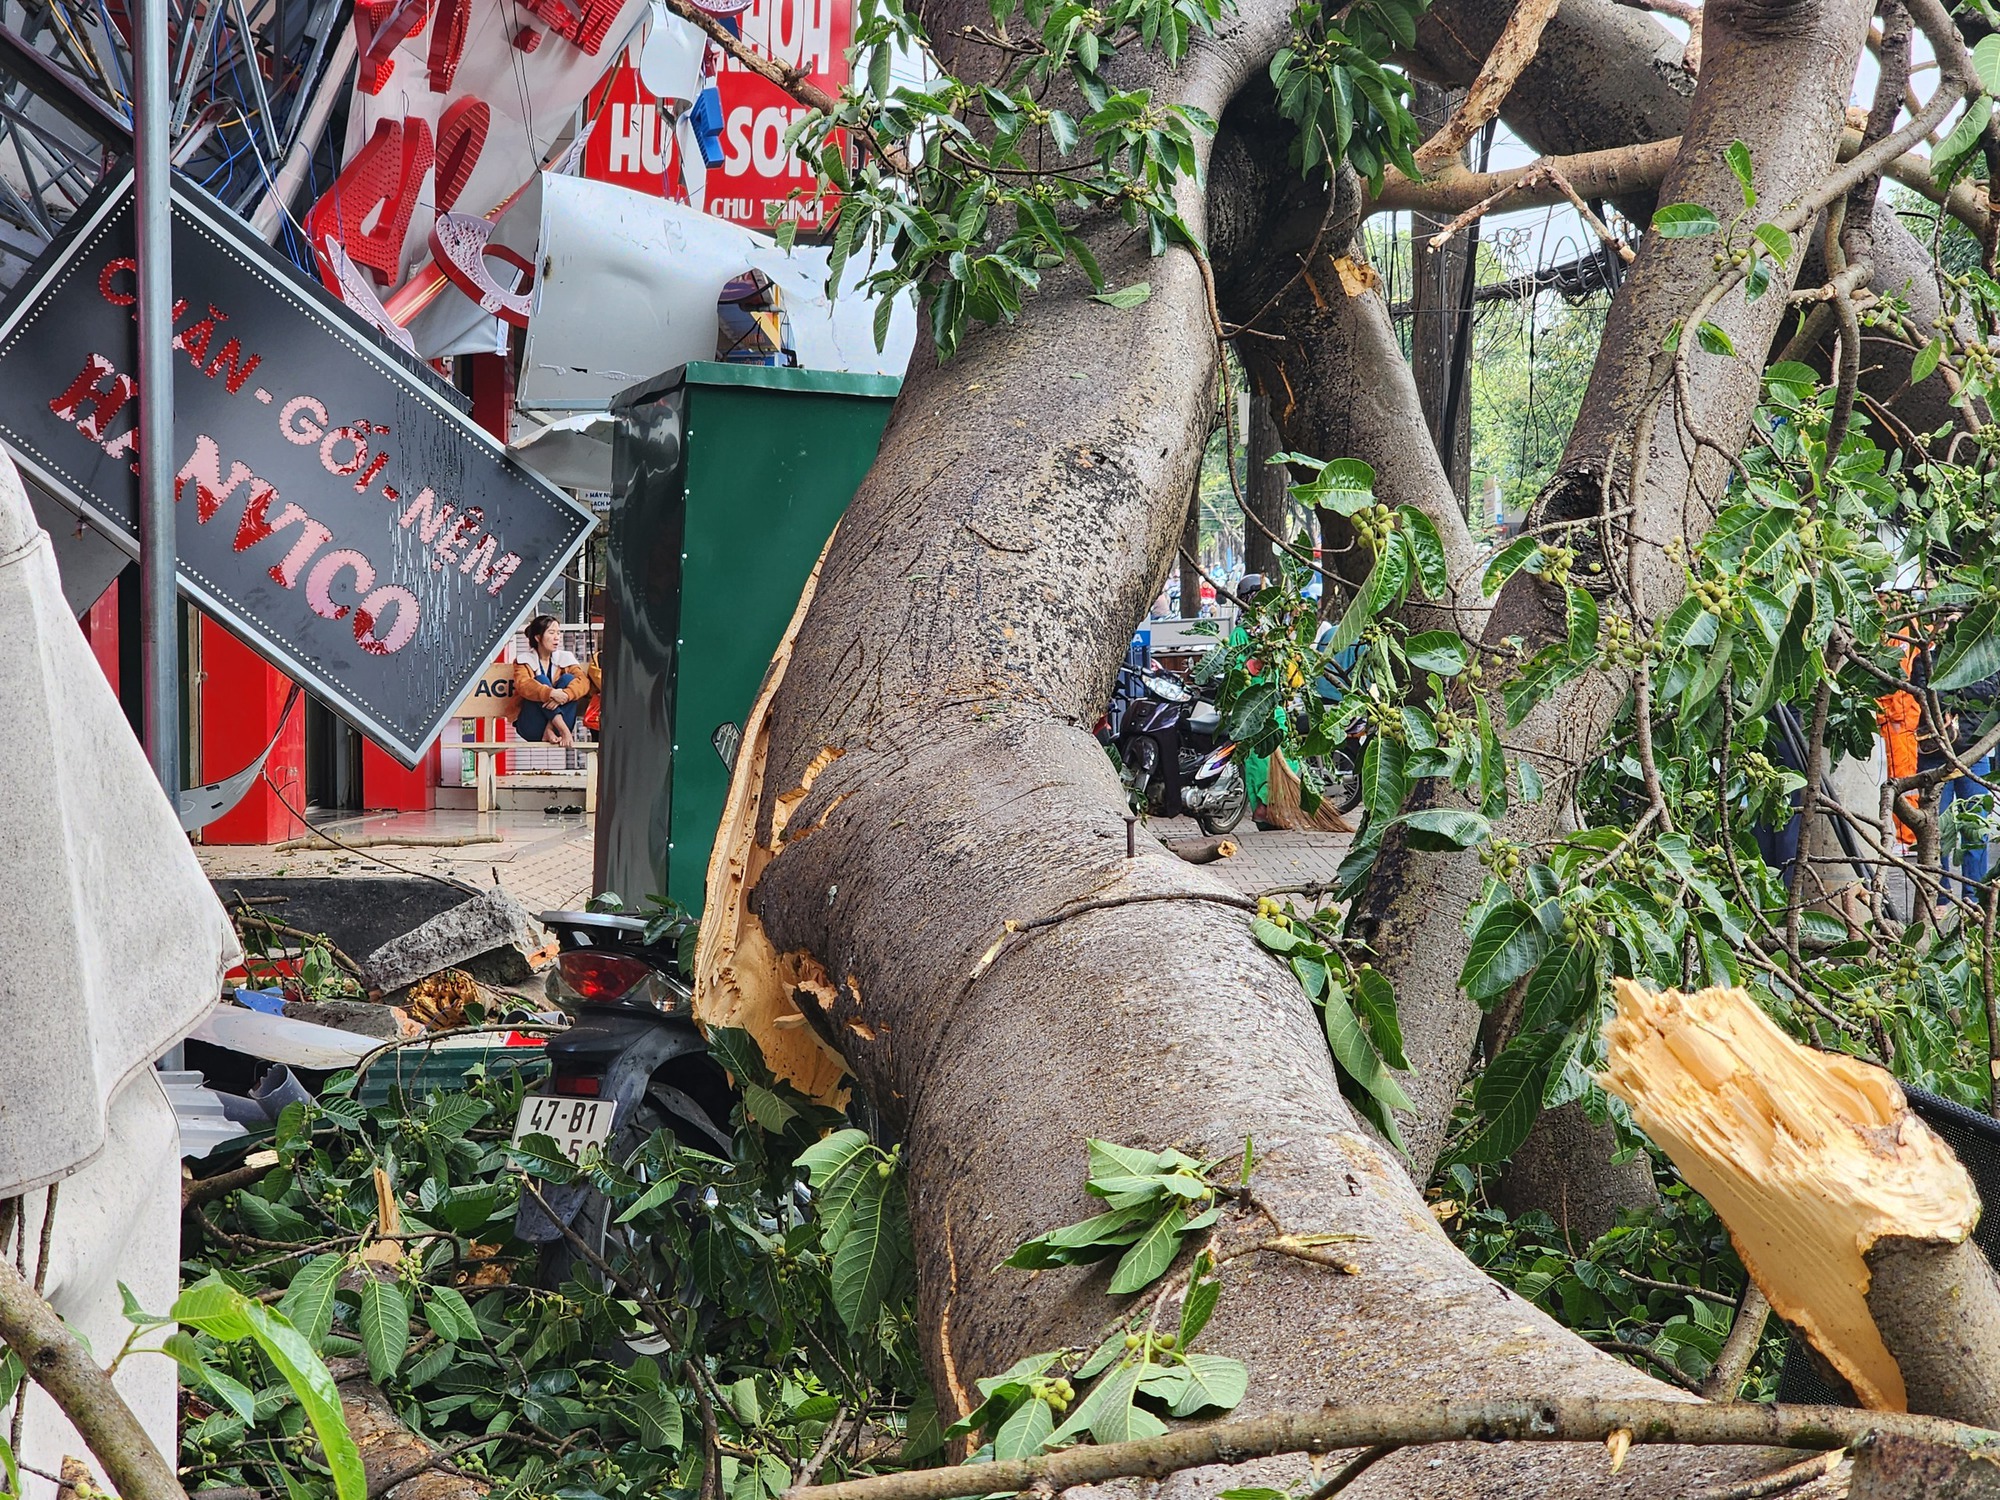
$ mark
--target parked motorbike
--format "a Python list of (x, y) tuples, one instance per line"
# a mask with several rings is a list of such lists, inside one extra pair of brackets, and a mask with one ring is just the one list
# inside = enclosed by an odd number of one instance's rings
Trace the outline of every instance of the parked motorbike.
[[(1231, 743), (1219, 742), (1222, 718), (1216, 706), (1164, 672), (1121, 668), (1120, 688), (1130, 688), (1112, 738), (1128, 786), (1139, 805), (1156, 817), (1193, 816), (1206, 834), (1223, 834), (1235, 828), (1249, 807), (1247, 789)], [(1128, 672), (1135, 682), (1125, 683)]]
[[(545, 1090), (522, 1100), (514, 1139), (546, 1134), (573, 1159), (589, 1146), (606, 1144), (608, 1156), (623, 1161), (662, 1128), (689, 1147), (729, 1158), (733, 1091), (691, 1016), (691, 991), (678, 965), (678, 932), (648, 943), (646, 920), (626, 914), (557, 911), (540, 918), (558, 940), (559, 952), (548, 979), (550, 999), (574, 1017), (574, 1024), (548, 1043), (549, 1074)], [(577, 1241), (608, 1262), (624, 1251), (608, 1198), (586, 1182), (539, 1185), (540, 1199), (524, 1193), (515, 1223), (517, 1237), (543, 1247), (537, 1281), (551, 1289), (568, 1279), (579, 1261), (588, 1262)]]

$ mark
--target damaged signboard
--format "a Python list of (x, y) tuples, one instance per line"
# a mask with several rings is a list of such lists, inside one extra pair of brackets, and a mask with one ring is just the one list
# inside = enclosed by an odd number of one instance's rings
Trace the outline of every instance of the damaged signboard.
[[(180, 588), (284, 672), (307, 685), (406, 765), (414, 765), (472, 683), (579, 547), (593, 523), (588, 511), (518, 465), (436, 387), (199, 190), (176, 179), (173, 196), (175, 483)], [(0, 319), (0, 437), (25, 469), (136, 555), (139, 546), (133, 193), (130, 168), (116, 172), (19, 286)]]

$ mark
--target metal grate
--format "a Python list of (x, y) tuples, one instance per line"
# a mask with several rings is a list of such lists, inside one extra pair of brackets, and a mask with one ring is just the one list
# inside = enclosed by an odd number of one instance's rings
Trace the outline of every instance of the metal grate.
[[(1989, 1206), (1974, 1230), (1973, 1239), (1991, 1262), (2000, 1267), (2000, 1212), (1992, 1209), (2000, 1200), (2000, 1122), (1941, 1097), (1906, 1085), (1903, 1089), (1913, 1110), (1948, 1144), (1966, 1168), (1983, 1204)], [(1849, 1389), (1825, 1363), (1811, 1354), (1804, 1339), (1793, 1331), (1780, 1374), (1777, 1397), (1780, 1402), (1855, 1406), (1859, 1404)]]

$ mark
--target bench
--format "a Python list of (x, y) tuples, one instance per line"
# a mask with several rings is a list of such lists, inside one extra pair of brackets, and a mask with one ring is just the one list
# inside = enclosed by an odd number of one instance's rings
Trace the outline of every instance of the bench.
[[(515, 738), (500, 741), (480, 740), (447, 743), (448, 750), (471, 752), (475, 757), (476, 808), (479, 813), (492, 812), (496, 801), (498, 785), (497, 755), (547, 747)], [(597, 765), (595, 757), (601, 746), (601, 741), (578, 742), (569, 748), (586, 753), (583, 809), (588, 814), (595, 814), (597, 798)]]

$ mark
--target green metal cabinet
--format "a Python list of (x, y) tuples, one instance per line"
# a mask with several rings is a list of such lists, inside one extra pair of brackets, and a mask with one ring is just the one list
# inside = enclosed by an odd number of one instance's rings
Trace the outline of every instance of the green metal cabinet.
[(900, 381), (894, 377), (696, 362), (629, 389), (614, 401), (614, 491), (607, 538), (609, 560), (595, 869), (596, 889), (616, 891), (630, 905), (661, 891), (696, 912), (702, 905), (708, 859), (730, 776), (713, 740), (723, 725), (741, 725), (823, 545), (872, 463)]

